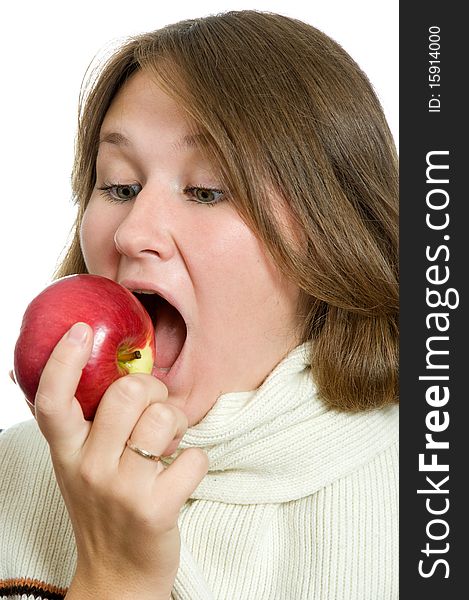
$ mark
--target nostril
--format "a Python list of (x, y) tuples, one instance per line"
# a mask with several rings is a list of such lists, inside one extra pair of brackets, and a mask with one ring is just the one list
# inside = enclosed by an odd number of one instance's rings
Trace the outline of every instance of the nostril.
[(127, 219), (121, 223), (115, 232), (113, 238), (114, 246), (119, 254), (131, 258), (138, 258), (146, 256), (152, 256), (162, 260), (167, 260), (173, 257), (175, 252), (175, 244), (170, 233), (153, 225), (147, 216), (145, 224), (140, 221)]
[(118, 237), (118, 231), (116, 231), (114, 235), (114, 243), (117, 250), (120, 254), (125, 254), (125, 253), (122, 247), (119, 242)]
[[(119, 228), (115, 233), (113, 238), (114, 244), (118, 253), (124, 256), (137, 256), (142, 253), (148, 253), (158, 255), (159, 253), (155, 250), (151, 248), (146, 248), (145, 245), (146, 240), (140, 239), (137, 235), (133, 235), (129, 232), (127, 232), (122, 240), (122, 233), (119, 233)], [(128, 233), (128, 238), (126, 237)]]

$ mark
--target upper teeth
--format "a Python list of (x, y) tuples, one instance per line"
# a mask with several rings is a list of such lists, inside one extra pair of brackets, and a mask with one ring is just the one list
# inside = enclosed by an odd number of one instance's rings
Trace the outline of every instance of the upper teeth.
[(148, 295), (152, 294), (156, 294), (156, 292), (149, 290), (137, 289), (132, 291), (135, 293), (144, 294), (148, 294)]

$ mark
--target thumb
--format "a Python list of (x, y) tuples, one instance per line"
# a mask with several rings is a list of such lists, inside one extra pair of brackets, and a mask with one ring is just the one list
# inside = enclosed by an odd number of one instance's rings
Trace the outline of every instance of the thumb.
[(93, 339), (93, 333), (91, 327), (84, 323), (76, 323), (62, 338), (55, 347), (42, 373), (35, 400), (35, 416), (41, 430), (48, 442), (53, 455), (72, 455), (80, 449), (87, 437), (90, 427), (90, 423), (84, 419), (81, 407), (74, 396), (81, 377), (82, 371), (90, 357)]

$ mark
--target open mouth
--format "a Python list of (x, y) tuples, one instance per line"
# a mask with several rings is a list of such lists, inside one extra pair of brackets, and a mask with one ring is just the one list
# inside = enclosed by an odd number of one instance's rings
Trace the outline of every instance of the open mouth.
[(176, 361), (183, 348), (187, 335), (187, 329), (185, 321), (179, 311), (170, 303), (156, 293), (135, 291), (134, 294), (143, 305), (151, 317), (155, 330), (156, 354), (155, 368), (162, 373), (168, 372)]

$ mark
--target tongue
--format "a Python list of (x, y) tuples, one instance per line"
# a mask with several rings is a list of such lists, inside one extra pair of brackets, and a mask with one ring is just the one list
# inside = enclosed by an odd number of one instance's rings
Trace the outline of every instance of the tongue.
[(175, 362), (181, 350), (186, 338), (186, 329), (184, 321), (178, 311), (167, 302), (162, 302), (158, 307), (156, 315), (155, 337), (156, 339), (156, 366), (161, 369), (169, 369)]

